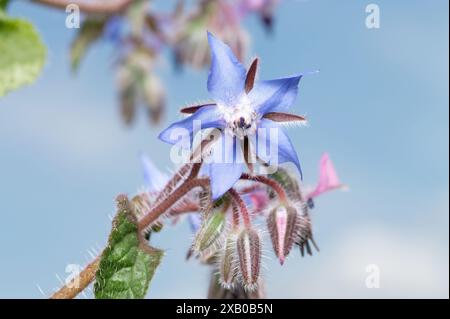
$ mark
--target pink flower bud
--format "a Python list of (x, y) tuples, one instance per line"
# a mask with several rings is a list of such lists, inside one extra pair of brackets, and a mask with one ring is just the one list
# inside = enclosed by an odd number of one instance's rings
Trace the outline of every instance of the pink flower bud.
[(236, 246), (238, 254), (240, 277), (242, 284), (246, 290), (252, 290), (256, 289), (260, 272), (262, 251), (261, 248), (261, 241), (259, 233), (255, 230), (250, 228), (244, 228), (239, 234), (237, 239)]
[(288, 206), (280, 206), (271, 211), (267, 219), (267, 224), (274, 250), (282, 266), (293, 245), (298, 239), (300, 229), (299, 218), (297, 211), (294, 207)]

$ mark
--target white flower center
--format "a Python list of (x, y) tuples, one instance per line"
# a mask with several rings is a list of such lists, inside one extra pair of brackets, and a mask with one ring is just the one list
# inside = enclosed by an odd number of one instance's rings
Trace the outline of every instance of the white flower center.
[(257, 128), (257, 115), (249, 99), (246, 94), (239, 98), (238, 103), (233, 107), (218, 104), (219, 110), (220, 110), (227, 125), (225, 131), (227, 133), (242, 139), (247, 136), (255, 133)]

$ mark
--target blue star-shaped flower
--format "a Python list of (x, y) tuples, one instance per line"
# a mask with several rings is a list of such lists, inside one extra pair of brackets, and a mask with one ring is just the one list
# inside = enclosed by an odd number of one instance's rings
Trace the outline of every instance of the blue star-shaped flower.
[[(257, 59), (253, 62), (248, 71), (237, 59), (229, 47), (208, 32), (208, 38), (211, 51), (211, 65), (207, 85), (208, 90), (216, 103), (200, 105), (182, 109), (183, 113), (191, 113), (192, 115), (171, 125), (158, 136), (162, 141), (173, 144), (177, 143), (179, 139), (174, 132), (178, 129), (186, 129), (192, 136), (194, 129), (194, 120), (201, 121), (201, 129), (216, 128), (220, 130), (222, 136), (213, 146), (213, 153), (220, 147), (223, 155), (233, 154), (230, 162), (207, 164), (211, 183), (211, 188), (213, 199), (217, 199), (233, 186), (239, 179), (246, 166), (241, 146), (252, 137), (263, 139), (266, 145), (275, 145), (278, 151), (273, 156), (269, 155), (265, 162), (270, 165), (288, 162), (294, 163), (301, 174), (299, 159), (288, 136), (279, 124), (281, 122), (301, 122), (306, 120), (301, 116), (285, 113), (293, 103), (297, 95), (298, 85), (302, 75), (266, 81), (255, 81)], [(270, 134), (261, 134), (261, 129), (277, 129), (278, 141), (269, 141)], [(233, 143), (223, 143), (226, 137), (232, 137)], [(259, 154), (256, 148), (256, 157), (263, 157), (268, 155)]]

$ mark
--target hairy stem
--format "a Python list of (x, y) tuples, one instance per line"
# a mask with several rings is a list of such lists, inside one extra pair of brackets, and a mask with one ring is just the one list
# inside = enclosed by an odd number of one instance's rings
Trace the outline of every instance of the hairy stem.
[(231, 188), (228, 192), (232, 199), (235, 204), (236, 205), (237, 205), (242, 216), (243, 220), (245, 226), (249, 226), (251, 225), (250, 216), (247, 208), (242, 198), (237, 192), (235, 189)]
[(195, 212), (199, 211), (200, 209), (199, 205), (195, 203), (187, 203), (180, 206), (181, 207), (176, 207), (170, 210), (169, 210), (167, 214), (171, 216), (176, 216), (181, 215), (186, 213)]
[(183, 196), (193, 189), (197, 187), (201, 187), (205, 188), (209, 183), (209, 178), (204, 178), (202, 179), (195, 179), (187, 180), (174, 191), (163, 201), (159, 204), (154, 207), (149, 213), (139, 220), (138, 226), (140, 230), (143, 230), (156, 220), (163, 214), (173, 205), (177, 203)]
[[(166, 199), (156, 206), (138, 222), (138, 228), (141, 232), (152, 223), (157, 220), (160, 216), (170, 209), (170, 207), (178, 202), (185, 195), (194, 188), (199, 187), (206, 188), (209, 183), (209, 178), (204, 178), (202, 179), (193, 179), (187, 180), (181, 185), (171, 194)], [(95, 275), (98, 269), (100, 261), (100, 256), (98, 256), (80, 272), (79, 276), (73, 279), (70, 283), (65, 285), (50, 297), (52, 299), (71, 299), (77, 296), (82, 291), (95, 279)]]
[(135, 0), (108, 0), (110, 1), (98, 0), (91, 1), (83, 0), (31, 0), (32, 2), (60, 9), (65, 9), (69, 5), (73, 4), (78, 6), (81, 11), (87, 13), (99, 13), (110, 14), (122, 12), (128, 8), (128, 6)]
[(179, 183), (192, 169), (192, 164), (190, 163), (186, 163), (188, 164), (183, 165), (166, 184), (163, 189), (157, 197), (154, 203), (158, 203), (164, 196), (166, 196), (172, 192), (173, 190)]
[(260, 175), (256, 176), (252, 176), (244, 173), (243, 175), (242, 173), (241, 179), (250, 180), (262, 183), (272, 188), (277, 194), (281, 202), (285, 204), (287, 203), (288, 199), (286, 192), (282, 186), (276, 181), (272, 179)]
[(100, 257), (98, 256), (90, 263), (83, 269), (77, 277), (72, 279), (70, 283), (65, 285), (50, 297), (50, 299), (73, 299), (82, 291), (94, 280), (100, 261)]
[(236, 230), (239, 225), (239, 208), (237, 204), (236, 204), (234, 200), (232, 203), (232, 214), (233, 228)]
[(171, 180), (169, 180), (163, 190), (156, 199), (154, 203), (158, 203), (164, 196), (166, 196), (171, 193), (173, 190), (180, 182), (189, 173), (187, 180), (195, 178), (198, 174), (202, 165), (201, 161), (204, 149), (208, 150), (211, 144), (211, 140), (203, 140), (197, 149), (193, 153), (190, 158), (190, 163), (187, 163), (181, 167)]
[(194, 164), (193, 164), (190, 174), (188, 178), (189, 179), (193, 179), (197, 177), (202, 165), (201, 163), (196, 163)]

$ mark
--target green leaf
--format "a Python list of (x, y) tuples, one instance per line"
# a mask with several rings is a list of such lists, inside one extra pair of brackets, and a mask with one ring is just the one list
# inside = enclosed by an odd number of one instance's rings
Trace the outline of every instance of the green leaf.
[(96, 17), (88, 17), (84, 20), (78, 33), (76, 37), (72, 43), (70, 55), (72, 71), (76, 71), (77, 70), (82, 58), (84, 57), (89, 47), (102, 35), (107, 18), (95, 16)]
[(108, 244), (101, 257), (99, 268), (96, 274), (96, 282), (94, 286), (95, 296), (98, 299), (129, 299), (144, 298), (147, 292), (149, 284), (163, 256), (163, 251), (150, 247), (138, 231), (137, 221), (132, 208), (126, 196), (120, 195), (117, 200), (118, 204), (118, 212), (113, 222), (112, 231), (109, 238)]
[(9, 0), (0, 0), (0, 10), (5, 10), (9, 2)]
[(19, 87), (32, 82), (37, 78), (44, 64), (46, 55), (46, 49), (41, 40), (38, 34), (30, 22), (20, 19), (10, 18), (0, 9), (0, 97), (8, 92)]

